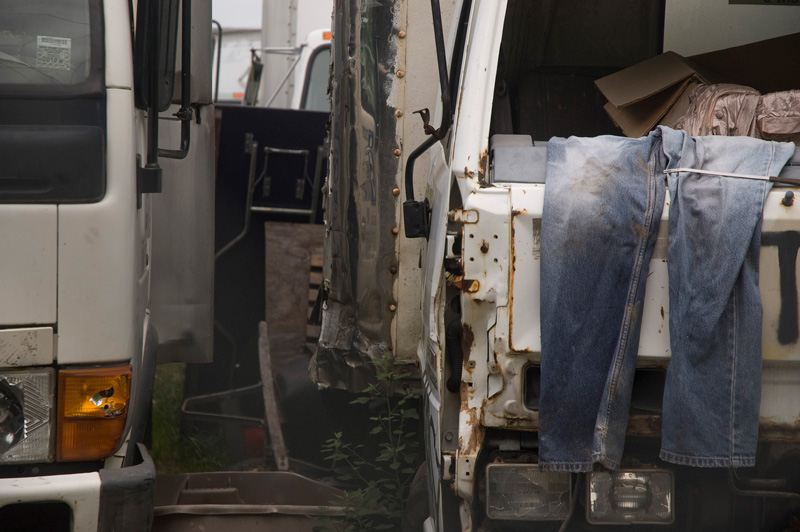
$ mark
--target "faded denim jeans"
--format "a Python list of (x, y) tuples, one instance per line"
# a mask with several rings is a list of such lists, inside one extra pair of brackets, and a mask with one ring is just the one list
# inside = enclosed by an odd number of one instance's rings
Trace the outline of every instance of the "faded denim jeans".
[(757, 439), (761, 381), (761, 305), (758, 287), (758, 265), (763, 204), (772, 184), (764, 181), (686, 173), (663, 174), (665, 169), (690, 168), (766, 176), (777, 175), (794, 152), (794, 145), (743, 137), (692, 137), (684, 132), (661, 127), (644, 138), (607, 137), (556, 139), (549, 141), (546, 185), (541, 238), (541, 287), (542, 375), (539, 417), (540, 466), (543, 470), (590, 471), (596, 461), (609, 468), (618, 468), (622, 458), (639, 340), (645, 285), (667, 189), (670, 195), (668, 250), (671, 358), (663, 397), (661, 458), (681, 465), (737, 467), (753, 465)]

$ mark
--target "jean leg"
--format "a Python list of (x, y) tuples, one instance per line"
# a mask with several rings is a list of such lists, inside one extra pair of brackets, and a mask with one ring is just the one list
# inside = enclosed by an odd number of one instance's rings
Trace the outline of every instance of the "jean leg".
[[(664, 392), (661, 459), (680, 464), (707, 467), (740, 467), (753, 465), (757, 439), (761, 378), (761, 335), (762, 313), (758, 282), (758, 265), (763, 204), (772, 183), (738, 178), (682, 173), (669, 175), (670, 209), (668, 254), (669, 276), (671, 359)], [(664, 147), (671, 168), (684, 167), (761, 175), (776, 175), (793, 151), (793, 147), (744, 137), (692, 137), (685, 133), (664, 129)]]
[(540, 466), (543, 470), (588, 471), (597, 460), (613, 467), (620, 459), (625, 435), (647, 269), (654, 245), (665, 194), (664, 179), (660, 172), (658, 132), (641, 139), (612, 137), (553, 139), (548, 143), (548, 166), (542, 226), (541, 249), (542, 381), (539, 412)]

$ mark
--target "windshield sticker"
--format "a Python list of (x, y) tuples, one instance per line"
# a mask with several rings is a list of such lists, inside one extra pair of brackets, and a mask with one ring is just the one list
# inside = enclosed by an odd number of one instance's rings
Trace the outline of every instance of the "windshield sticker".
[(71, 38), (67, 38), (47, 36), (37, 36), (36, 68), (47, 68), (61, 70), (70, 70), (71, 52)]

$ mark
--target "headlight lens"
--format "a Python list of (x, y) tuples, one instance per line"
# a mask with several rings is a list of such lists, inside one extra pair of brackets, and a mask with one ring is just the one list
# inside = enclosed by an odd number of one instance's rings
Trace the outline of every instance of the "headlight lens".
[(10, 385), (6, 379), (0, 379), (0, 453), (4, 453), (19, 442), (24, 436), (25, 423), (23, 409), (23, 397), (21, 389), (17, 386)]
[(490, 464), (486, 470), (487, 502), (487, 516), (493, 519), (514, 520), (564, 520), (569, 514), (571, 487), (571, 474), (560, 472), (541, 472), (536, 464)]
[(131, 366), (113, 368), (60, 370), (59, 374), (58, 431), (57, 460), (62, 461), (97, 460), (110, 456), (117, 447), (125, 426), (130, 395)]
[(37, 370), (0, 372), (0, 463), (8, 464), (12, 463), (52, 461), (51, 429), (52, 424), (54, 370), (47, 368)]
[(599, 471), (589, 473), (589, 482), (587, 512), (587, 520), (593, 524), (635, 523), (642, 524), (668, 524), (674, 521), (673, 502), (674, 477), (671, 471), (658, 469), (637, 470)]

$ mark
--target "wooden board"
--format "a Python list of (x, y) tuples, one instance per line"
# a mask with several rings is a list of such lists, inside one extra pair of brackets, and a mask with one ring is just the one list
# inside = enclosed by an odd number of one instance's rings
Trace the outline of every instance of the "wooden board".
[(274, 370), (278, 372), (286, 361), (305, 352), (307, 343), (316, 343), (313, 331), (318, 329), (307, 325), (308, 316), (316, 298), (316, 292), (322, 279), (321, 266), (325, 226), (295, 223), (265, 222), (265, 265), (266, 283), (265, 314), (269, 332), (269, 343)]

